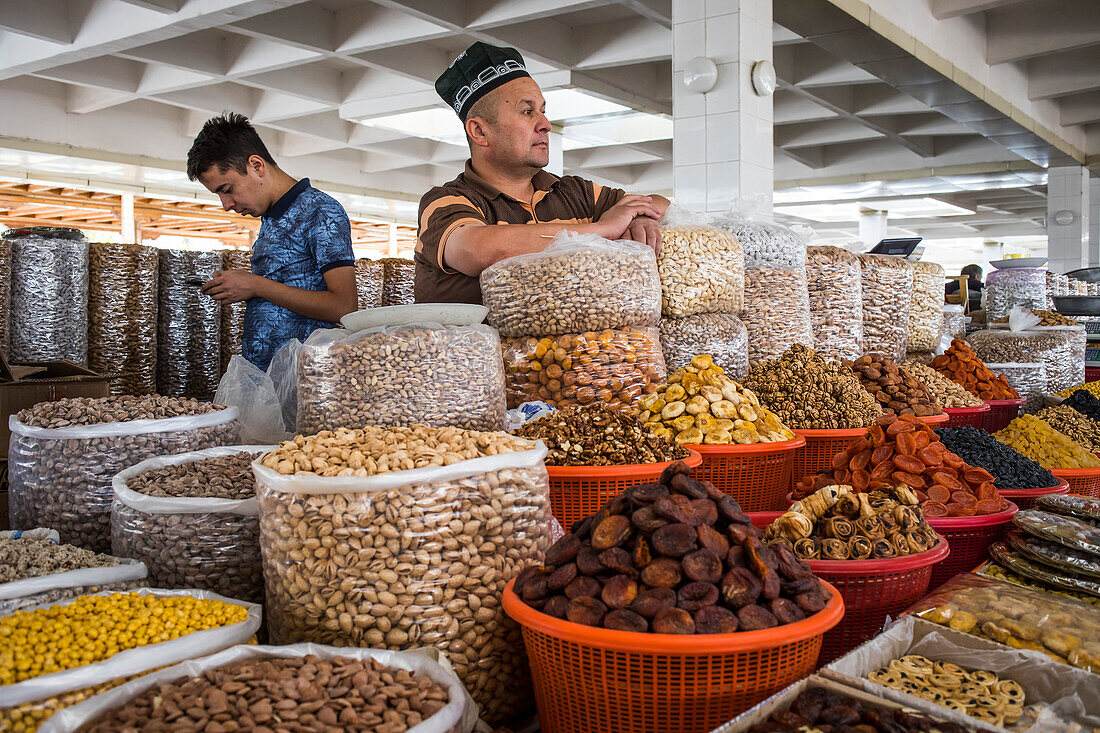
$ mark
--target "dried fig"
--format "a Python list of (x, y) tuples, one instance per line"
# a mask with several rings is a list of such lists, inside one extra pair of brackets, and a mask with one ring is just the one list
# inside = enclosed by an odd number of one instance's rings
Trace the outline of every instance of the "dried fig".
[(575, 559), (581, 547), (581, 543), (577, 536), (571, 533), (568, 533), (563, 536), (547, 550), (544, 563), (549, 566), (557, 567), (563, 564), (571, 562)]
[(694, 612), (704, 607), (713, 605), (718, 602), (719, 594), (718, 587), (711, 583), (701, 582), (690, 582), (680, 588), (677, 595), (677, 605), (687, 611)]
[(561, 591), (578, 576), (578, 568), (576, 563), (570, 563), (562, 566), (549, 575), (546, 582), (549, 589), (556, 592)]
[(739, 608), (756, 602), (762, 591), (762, 585), (759, 579), (748, 569), (741, 567), (735, 567), (725, 574), (720, 583), (720, 591), (726, 605), (732, 608)]
[(519, 572), (513, 585), (513, 590), (518, 596), (522, 597), (524, 587), (537, 575), (546, 571), (538, 565), (530, 565)]
[(741, 545), (749, 537), (755, 535), (756, 530), (750, 526), (737, 524), (731, 524), (727, 529), (727, 535), (730, 540), (732, 545)]
[(684, 496), (680, 495), (671, 495), (658, 500), (652, 505), (657, 514), (674, 522), (681, 523), (690, 523), (691, 517), (691, 500)]
[(675, 461), (663, 470), (659, 480), (663, 484), (667, 486), (670, 485), (672, 480), (678, 474), (690, 475), (691, 469), (682, 461)]
[(751, 524), (751, 520), (746, 516), (738, 503), (731, 497), (726, 495), (716, 501), (716, 505), (720, 516), (724, 518), (731, 523), (746, 526)]
[(651, 543), (654, 550), (663, 555), (670, 557), (680, 557), (697, 548), (695, 529), (691, 525), (683, 523), (674, 523), (662, 527), (652, 534)]
[(549, 575), (544, 571), (540, 571), (532, 576), (523, 586), (520, 596), (524, 601), (529, 602), (546, 598), (549, 595), (548, 580)]
[(705, 525), (700, 525), (696, 529), (698, 539), (701, 546), (708, 549), (720, 558), (725, 558), (729, 550), (730, 545), (728, 540), (720, 533), (711, 526)]
[(853, 725), (859, 721), (861, 715), (854, 708), (848, 705), (836, 704), (823, 709), (818, 717), (816, 723), (837, 726), (848, 726)]
[(621, 515), (611, 515), (596, 526), (592, 533), (591, 542), (593, 549), (600, 551), (606, 550), (619, 545), (628, 538), (633, 529), (629, 518)]
[(563, 620), (567, 617), (567, 613), (571, 600), (565, 596), (554, 596), (548, 600), (541, 610), (544, 613)]
[(768, 607), (778, 620), (780, 624), (784, 625), (796, 622), (805, 619), (805, 613), (792, 601), (786, 598), (776, 598), (769, 601)]
[(660, 483), (646, 483), (634, 486), (625, 493), (628, 501), (635, 509), (650, 505), (662, 498), (669, 496), (669, 488)]
[(808, 615), (812, 615), (821, 611), (826, 607), (827, 601), (824, 595), (819, 589), (818, 589), (796, 595), (793, 599), (797, 606)]
[(658, 587), (641, 591), (629, 608), (648, 619), (652, 619), (660, 612), (674, 607), (677, 599), (676, 593), (671, 588), (663, 587)]
[(690, 519), (689, 523), (696, 527), (704, 525), (712, 525), (716, 523), (718, 519), (717, 507), (713, 501), (704, 498), (693, 500), (690, 505), (689, 515)]
[(632, 515), (631, 519), (634, 526), (639, 530), (643, 532), (651, 533), (668, 524), (668, 520), (660, 516), (652, 506), (645, 506), (635, 511)]
[(685, 610), (678, 608), (671, 608), (660, 612), (653, 620), (652, 625), (654, 633), (667, 634), (695, 634), (695, 625), (692, 616)]
[(702, 548), (683, 557), (681, 561), (684, 575), (694, 581), (699, 581), (709, 583), (717, 583), (721, 579), (723, 572), (722, 562), (720, 558), (708, 549)]
[(638, 594), (638, 585), (634, 580), (625, 575), (617, 575), (608, 580), (601, 591), (601, 599), (609, 608), (616, 609), (626, 608), (635, 600)]
[(632, 558), (633, 563), (635, 567), (640, 570), (648, 566), (652, 561), (652, 554), (650, 550), (648, 541), (644, 535), (639, 535), (635, 537)]
[(791, 711), (795, 712), (812, 723), (816, 721), (821, 711), (825, 705), (825, 698), (824, 691), (820, 688), (815, 687), (807, 689), (799, 695), (790, 707)]
[(721, 606), (711, 605), (702, 608), (695, 612), (693, 619), (695, 623), (697, 634), (716, 634), (733, 633), (737, 631), (739, 624), (737, 616), (729, 610)]
[(707, 493), (705, 488), (702, 483), (687, 474), (678, 474), (673, 476), (669, 484), (671, 489), (692, 499), (703, 499), (707, 497)]
[(649, 627), (648, 621), (642, 616), (635, 612), (628, 609), (616, 609), (606, 615), (603, 622), (604, 628), (620, 631), (624, 631), (640, 633), (644, 633), (648, 631)]
[(653, 588), (673, 588), (679, 584), (682, 576), (680, 563), (676, 560), (669, 558), (657, 558), (641, 572), (641, 579), (645, 584)]
[(620, 547), (614, 547), (599, 554), (599, 561), (609, 570), (628, 575), (633, 578), (638, 578), (638, 571), (633, 565), (630, 554), (624, 549)]
[(587, 596), (580, 596), (572, 600), (567, 611), (567, 618), (570, 622), (592, 626), (600, 626), (607, 612), (607, 607), (598, 599)]
[(737, 613), (741, 631), (749, 631), (772, 628), (780, 624), (778, 620), (769, 610), (754, 604), (741, 607)]
[(576, 559), (576, 564), (578, 569), (581, 574), (589, 576), (594, 576), (607, 569), (599, 559), (599, 554), (589, 546), (584, 546), (578, 553)]
[(726, 562), (729, 567), (745, 567), (746, 565), (743, 548), (739, 545), (732, 545), (726, 556)]
[(787, 730), (794, 731), (798, 731), (803, 728), (807, 728), (811, 727), (810, 722), (800, 715), (790, 710), (776, 712), (771, 715), (771, 720), (775, 723), (782, 726)]
[(601, 589), (599, 581), (594, 578), (585, 576), (581, 576), (576, 578), (565, 587), (564, 593), (571, 601), (581, 597), (588, 597), (595, 598), (599, 596)]

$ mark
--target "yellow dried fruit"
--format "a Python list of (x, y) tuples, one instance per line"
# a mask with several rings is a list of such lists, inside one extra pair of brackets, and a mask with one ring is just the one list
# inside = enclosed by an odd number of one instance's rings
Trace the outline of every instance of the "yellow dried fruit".
[(1067, 469), (1100, 467), (1100, 460), (1091, 452), (1041, 419), (1033, 415), (1023, 415), (1015, 419), (1004, 429), (994, 434), (996, 439), (1048, 469)]

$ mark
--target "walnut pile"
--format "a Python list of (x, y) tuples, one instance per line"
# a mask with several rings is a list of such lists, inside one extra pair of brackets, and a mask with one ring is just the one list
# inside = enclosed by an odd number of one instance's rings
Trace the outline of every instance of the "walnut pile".
[(795, 344), (778, 358), (759, 363), (742, 382), (743, 386), (753, 390), (761, 401), (781, 418), (784, 424), (793, 429), (842, 429), (871, 426), (883, 414), (873, 396), (863, 389), (852, 371), (839, 362), (827, 361), (805, 345)]
[(564, 408), (527, 423), (515, 431), (516, 435), (535, 440), (541, 440), (549, 447), (545, 464), (554, 466), (598, 465), (603, 466), (667, 462), (688, 457), (689, 453), (682, 447), (673, 445), (665, 438), (657, 435), (641, 423), (637, 418), (602, 404)]

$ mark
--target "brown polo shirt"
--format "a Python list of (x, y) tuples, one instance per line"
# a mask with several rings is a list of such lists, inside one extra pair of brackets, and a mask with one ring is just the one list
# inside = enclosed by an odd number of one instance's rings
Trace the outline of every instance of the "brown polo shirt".
[(414, 257), (416, 266), (415, 287), (415, 302), (449, 302), (482, 304), (479, 280), (444, 266), (444, 253), (448, 237), (461, 226), (470, 225), (545, 223), (589, 223), (597, 220), (626, 194), (623, 190), (608, 188), (576, 176), (559, 177), (542, 170), (533, 177), (534, 192), (533, 202), (521, 202), (492, 187), (474, 171), (468, 160), (464, 172), (452, 181), (429, 190), (420, 201), (418, 234)]

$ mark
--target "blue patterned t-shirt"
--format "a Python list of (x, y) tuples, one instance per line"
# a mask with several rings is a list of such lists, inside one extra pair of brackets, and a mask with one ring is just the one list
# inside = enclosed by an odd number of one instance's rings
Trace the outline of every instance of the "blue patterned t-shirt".
[[(323, 291), (327, 289), (323, 274), (334, 267), (354, 266), (349, 219), (343, 207), (335, 199), (310, 186), (309, 179), (299, 181), (264, 214), (258, 237), (252, 247), (251, 270), (256, 275), (300, 289)], [(248, 299), (245, 313), (242, 352), (246, 359), (261, 369), (266, 369), (277, 350), (291, 339), (305, 340), (315, 329), (333, 327), (329, 323), (305, 317), (259, 297)]]

